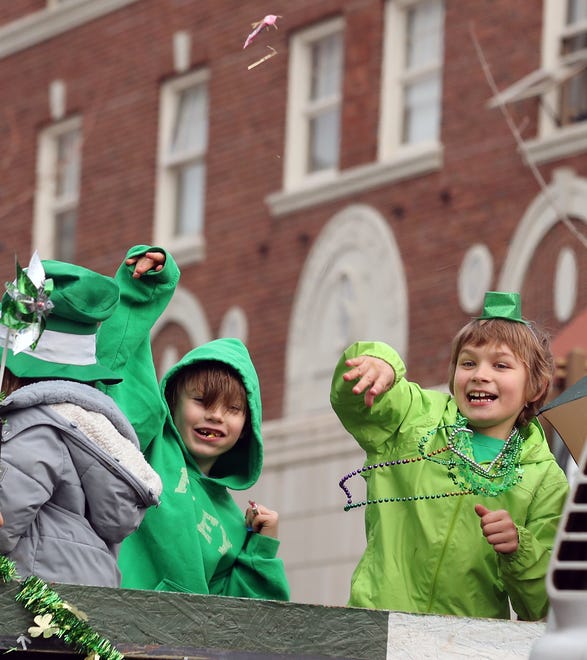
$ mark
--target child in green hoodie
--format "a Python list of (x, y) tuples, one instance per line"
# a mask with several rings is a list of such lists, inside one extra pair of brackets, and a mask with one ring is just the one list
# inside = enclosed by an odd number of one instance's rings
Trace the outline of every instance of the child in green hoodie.
[(180, 274), (172, 258), (161, 249), (138, 246), (132, 250), (116, 275), (121, 291), (121, 313), (102, 326), (98, 345), (101, 358), (123, 366), (124, 379), (121, 384), (106, 389), (135, 425), (145, 457), (162, 478), (163, 486), (160, 505), (123, 544), (119, 558), (123, 587), (281, 600), (289, 600), (289, 589), (282, 560), (278, 558), (277, 513), (253, 501), (244, 516), (228, 490), (246, 490), (256, 483), (261, 473), (263, 458), (261, 397), (258, 378), (246, 346), (238, 339), (219, 339), (200, 346), (187, 353), (163, 378), (157, 391), (153, 386), (153, 362), (148, 338), (150, 329), (171, 297)]
[[(330, 403), (343, 424), (367, 453), (366, 464), (343, 477), (340, 483), (347, 497), (347, 510), (365, 506), (367, 547), (353, 575), (350, 602), (352, 606), (475, 617), (510, 618), (510, 603), (520, 619), (533, 620), (546, 616), (548, 605), (545, 578), (556, 531), (568, 490), (567, 480), (550, 451), (536, 414), (546, 397), (552, 375), (553, 363), (547, 336), (521, 317), (519, 293), (487, 292), (482, 316), (466, 324), (453, 340), (449, 373), (450, 394), (426, 389), (405, 379), (405, 366), (396, 351), (380, 342), (358, 342), (346, 350), (334, 371)], [(363, 502), (354, 498), (352, 477), (360, 474), (367, 481), (367, 497)]]

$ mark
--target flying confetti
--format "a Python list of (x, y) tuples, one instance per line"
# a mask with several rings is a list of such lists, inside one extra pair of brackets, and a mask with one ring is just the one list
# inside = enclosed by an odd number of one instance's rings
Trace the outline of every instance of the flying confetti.
[(282, 17), (281, 16), (269, 14), (267, 15), (260, 21), (253, 23), (252, 24), (253, 29), (247, 37), (244, 44), (243, 49), (246, 49), (255, 38), (263, 29), (267, 27), (272, 26), (276, 29), (278, 29), (276, 23), (277, 19)]

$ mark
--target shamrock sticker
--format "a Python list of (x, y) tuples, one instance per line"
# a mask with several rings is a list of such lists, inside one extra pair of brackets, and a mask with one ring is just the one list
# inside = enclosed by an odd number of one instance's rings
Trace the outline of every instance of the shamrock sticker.
[(50, 612), (42, 615), (38, 615), (34, 617), (34, 622), (38, 625), (29, 627), (28, 631), (32, 638), (42, 636), (45, 638), (49, 638), (55, 633), (59, 632), (59, 627), (51, 624), (53, 616)]
[(84, 611), (80, 610), (75, 606), (65, 601), (61, 602), (61, 607), (69, 611), (78, 619), (84, 621), (88, 621), (88, 616)]

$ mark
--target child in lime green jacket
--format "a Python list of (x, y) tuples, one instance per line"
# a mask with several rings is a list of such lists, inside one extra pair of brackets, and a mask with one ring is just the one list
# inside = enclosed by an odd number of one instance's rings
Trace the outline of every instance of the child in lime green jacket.
[[(423, 389), (405, 379), (405, 366), (396, 351), (382, 343), (359, 342), (345, 351), (334, 372), (330, 401), (343, 424), (367, 453), (366, 465), (344, 476), (340, 484), (347, 496), (347, 510), (365, 506), (367, 547), (352, 577), (350, 605), (410, 612), (448, 614), (473, 617), (510, 618), (510, 603), (520, 619), (535, 620), (545, 616), (548, 608), (545, 577), (559, 519), (568, 491), (568, 481), (551, 454), (542, 429), (535, 416), (546, 397), (552, 373), (552, 358), (546, 337), (522, 319), (518, 294), (487, 292), (483, 316), (467, 324), (454, 338), (449, 373), (450, 394)], [(367, 482), (366, 501), (353, 500), (352, 478), (359, 473)]]
[(160, 505), (123, 544), (119, 557), (123, 587), (281, 600), (289, 600), (289, 589), (282, 560), (278, 558), (277, 513), (260, 504), (252, 503), (244, 516), (228, 489), (245, 490), (254, 485), (260, 476), (263, 460), (261, 396), (257, 375), (246, 347), (238, 339), (219, 339), (193, 349), (169, 370), (158, 387), (155, 376), (149, 338), (149, 330), (169, 301), (179, 278), (179, 271), (172, 258), (161, 249), (138, 246), (131, 250), (116, 276), (121, 292), (119, 313), (101, 327), (98, 345), (101, 359), (122, 371), (123, 382), (106, 389), (135, 426), (145, 457), (162, 478), (163, 486)]

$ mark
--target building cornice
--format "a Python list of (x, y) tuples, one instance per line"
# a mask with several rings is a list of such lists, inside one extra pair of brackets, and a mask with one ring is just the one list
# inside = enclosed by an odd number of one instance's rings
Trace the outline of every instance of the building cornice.
[(54, 37), (109, 13), (136, 2), (140, 0), (77, 0), (77, 2), (72, 2), (32, 13), (22, 18), (0, 27), (0, 59), (7, 57)]

